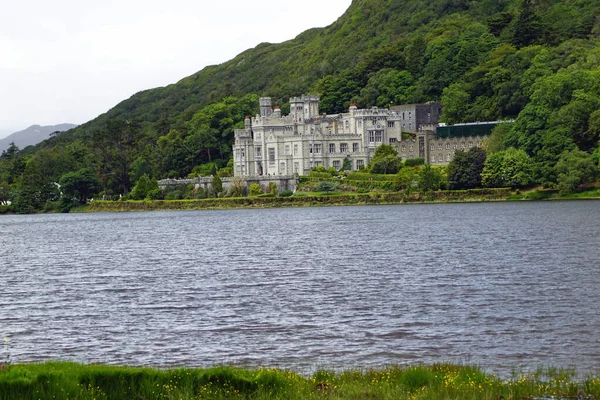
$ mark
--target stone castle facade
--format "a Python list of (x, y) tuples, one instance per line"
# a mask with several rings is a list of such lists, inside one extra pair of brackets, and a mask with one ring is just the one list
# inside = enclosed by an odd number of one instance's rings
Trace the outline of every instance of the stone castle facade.
[(451, 161), (455, 150), (484, 145), (485, 137), (463, 138), (438, 138), (435, 131), (439, 117), (439, 103), (407, 106), (420, 110), (421, 115), (430, 116), (419, 118), (418, 130), (407, 140), (402, 139), (403, 125), (410, 124), (414, 115), (417, 124), (418, 112), (409, 115), (407, 109), (380, 109), (376, 107), (369, 109), (359, 109), (352, 104), (347, 113), (332, 115), (319, 115), (320, 96), (306, 95), (290, 99), (290, 114), (284, 117), (278, 107), (273, 108), (270, 97), (260, 98), (260, 114), (245, 120), (245, 129), (235, 130), (234, 159), (234, 175), (245, 177), (257, 176), (308, 175), (311, 168), (319, 166), (341, 169), (345, 161), (350, 164), (352, 170), (358, 170), (368, 165), (377, 147), (383, 144), (390, 144), (396, 147), (402, 159), (421, 158), (432, 165), (443, 165)]

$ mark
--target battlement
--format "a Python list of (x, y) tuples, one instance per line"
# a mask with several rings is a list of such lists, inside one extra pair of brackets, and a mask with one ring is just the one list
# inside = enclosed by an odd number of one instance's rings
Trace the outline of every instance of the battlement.
[(296, 97), (290, 98), (290, 103), (295, 103), (314, 102), (320, 102), (320, 96), (318, 95), (312, 95), (308, 94), (310, 95), (303, 95), (300, 97)]

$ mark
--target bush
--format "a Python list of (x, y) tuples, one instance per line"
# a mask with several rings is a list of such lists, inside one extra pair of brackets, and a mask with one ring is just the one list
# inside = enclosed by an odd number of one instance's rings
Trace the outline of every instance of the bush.
[(165, 196), (165, 200), (178, 200), (182, 199), (182, 194), (180, 190), (171, 190), (173, 191), (169, 191)]
[(319, 181), (315, 187), (315, 191), (320, 192), (332, 192), (337, 190), (340, 184), (338, 182), (326, 181), (321, 181), (320, 183)]
[(281, 197), (289, 197), (293, 195), (293, 191), (289, 190), (284, 190), (279, 193), (280, 198)]
[(251, 184), (249, 190), (250, 188), (250, 195), (253, 196), (258, 196), (264, 193), (260, 185), (255, 183), (253, 184)]
[(404, 165), (408, 167), (411, 167), (423, 165), (425, 164), (425, 162), (423, 158), (416, 158), (412, 159), (408, 159), (404, 161)]

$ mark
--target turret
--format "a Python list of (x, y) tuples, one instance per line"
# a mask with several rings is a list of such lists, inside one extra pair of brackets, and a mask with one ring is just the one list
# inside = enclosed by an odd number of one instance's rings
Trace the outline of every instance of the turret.
[(281, 118), (281, 110), (279, 106), (275, 106), (273, 112), (273, 117), (277, 118)]
[(270, 117), (272, 113), (272, 102), (270, 97), (263, 97), (259, 99), (260, 111), (261, 118), (262, 117)]

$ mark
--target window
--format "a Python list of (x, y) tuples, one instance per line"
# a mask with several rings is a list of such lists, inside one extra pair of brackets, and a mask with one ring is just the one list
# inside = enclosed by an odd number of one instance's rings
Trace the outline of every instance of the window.
[(473, 143), (471, 140), (469, 143), (469, 148), (472, 148), (473, 147)]
[(440, 163), (443, 162), (443, 155), (444, 154), (440, 153), (438, 155), (438, 160)]
[(357, 143), (353, 143), (353, 150), (351, 151), (355, 152), (359, 152), (359, 144)]
[(412, 123), (409, 123), (409, 130), (412, 130)]
[(285, 155), (290, 155), (290, 145), (285, 145)]
[(255, 152), (256, 158), (262, 158), (262, 148), (259, 146), (258, 145), (255, 149)]
[(329, 153), (335, 153), (335, 149), (336, 147), (334, 143), (330, 143), (332, 144), (329, 144)]
[(393, 121), (388, 121), (388, 127), (390, 128), (394, 128), (395, 126), (395, 122)]
[(332, 166), (333, 164), (333, 166), (336, 170), (340, 170), (341, 168), (341, 161), (337, 160), (334, 160)]
[(397, 139), (395, 138), (390, 138), (389, 141), (390, 144), (393, 144), (397, 142)]
[(347, 153), (348, 151), (348, 144), (346, 143), (340, 143), (340, 152), (343, 153)]
[(447, 145), (445, 146), (448, 151), (450, 148), (450, 143), (449, 142), (445, 144)]
[(268, 148), (268, 161), (271, 162), (275, 162), (275, 148)]
[(245, 149), (242, 148), (241, 151), (241, 158), (244, 159), (245, 157)]
[(465, 142), (462, 142), (461, 144), (461, 148), (464, 149), (465, 149)]
[(458, 147), (458, 144), (456, 143), (453, 144), (453, 148), (455, 151)]
[(451, 161), (451, 155), (449, 152), (446, 157), (446, 161), (449, 162)]
[(311, 153), (312, 155), (313, 151), (313, 145), (311, 144), (309, 144), (309, 153)]
[(414, 146), (412, 145), (410, 145), (409, 150), (410, 153), (411, 151), (411, 154), (414, 150)]
[(430, 146), (430, 150), (433, 151), (435, 150), (435, 145), (432, 143)]
[(299, 162), (294, 162), (294, 173), (299, 173)]
[(279, 173), (280, 175), (284, 175), (286, 172), (286, 166), (285, 162), (281, 162), (280, 165)]
[(293, 152), (294, 150), (294, 155), (297, 156), (298, 154), (298, 145), (296, 144), (295, 143), (293, 148), (294, 148)]
[(349, 121), (345, 121), (345, 125), (346, 129), (349, 129)]
[(322, 145), (320, 144), (314, 144), (314, 153), (317, 154), (321, 154), (322, 150)]
[(409, 111), (409, 120), (413, 119), (412, 118), (412, 112)]
[(443, 148), (443, 147), (442, 143), (439, 143), (438, 146), (438, 150), (442, 150)]
[(406, 146), (404, 145), (402, 145), (401, 150), (402, 152), (406, 152)]
[(372, 143), (381, 143), (383, 140), (383, 131), (379, 130), (369, 131), (369, 142)]
[(432, 154), (430, 158), (430, 162), (431, 164), (435, 163), (435, 154)]
[(362, 128), (362, 121), (358, 121), (358, 128)]
[(363, 169), (364, 169), (364, 160), (356, 160), (356, 167), (358, 170)]

